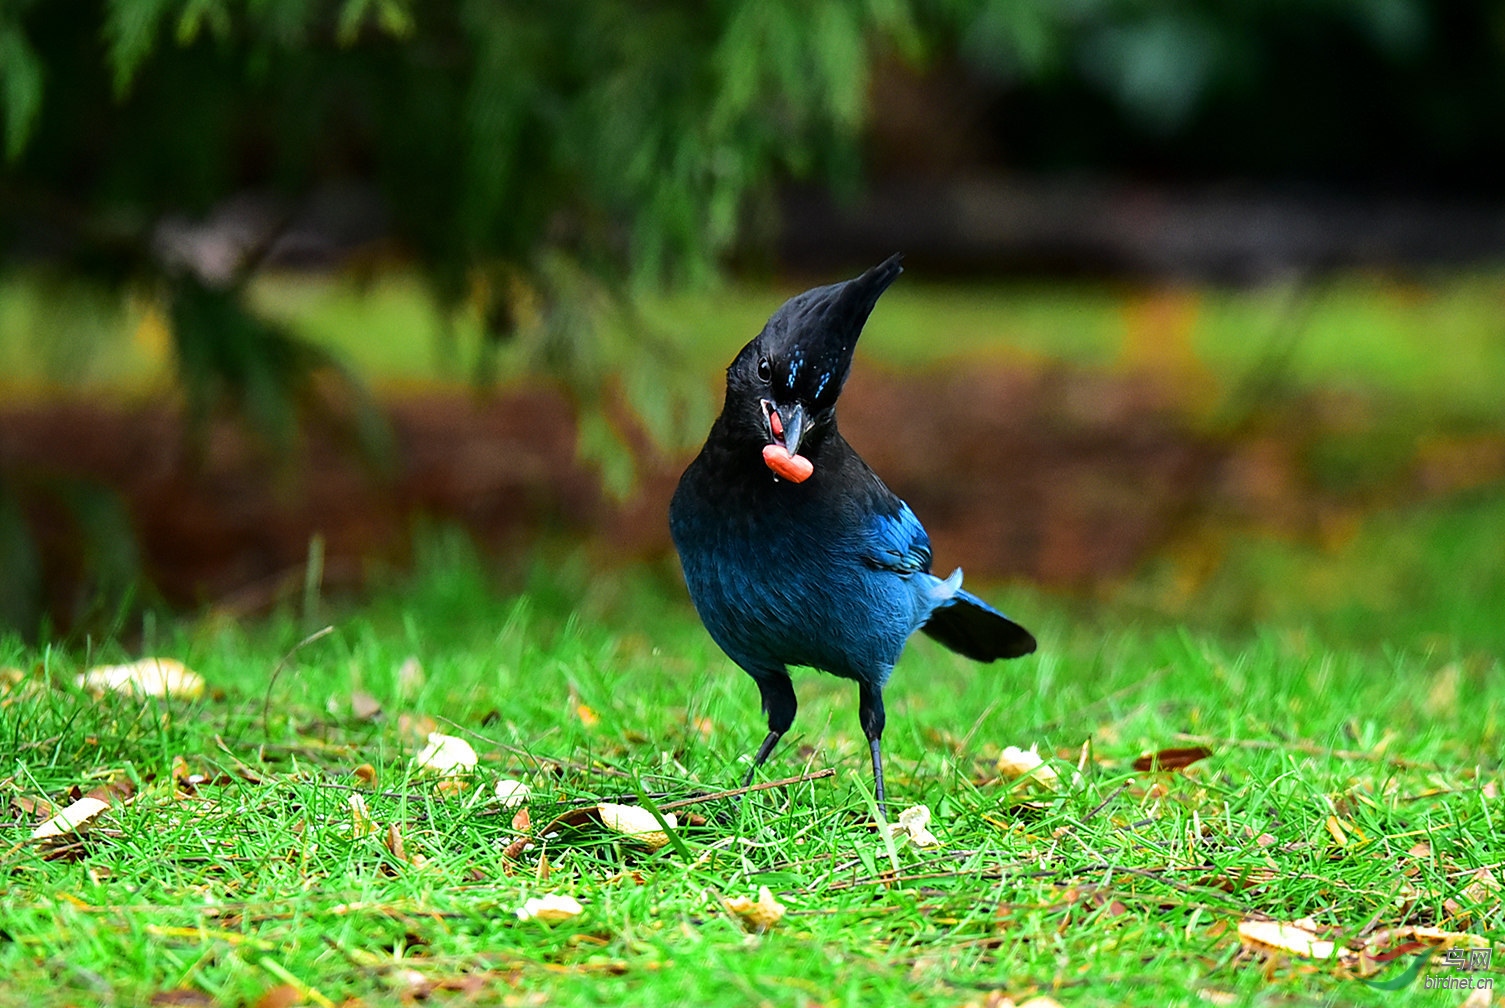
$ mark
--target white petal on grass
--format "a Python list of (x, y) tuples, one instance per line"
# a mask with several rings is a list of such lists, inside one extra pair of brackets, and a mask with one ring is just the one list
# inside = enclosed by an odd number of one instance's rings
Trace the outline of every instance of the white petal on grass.
[[(604, 826), (613, 831), (624, 834), (655, 851), (669, 842), (669, 838), (653, 814), (641, 806), (602, 803), (597, 807)], [(671, 813), (664, 813), (663, 818), (665, 823), (671, 827), (677, 826), (677, 818)]]
[(529, 799), (531, 790), (525, 782), (504, 778), (497, 781), (495, 788), (495, 795), (503, 808), (513, 808), (523, 805)]
[(551, 923), (567, 920), (583, 913), (584, 908), (576, 898), (566, 895), (550, 894), (545, 896), (531, 898), (515, 911), (517, 916), (522, 921), (536, 920)]
[(428, 734), (428, 745), (413, 758), (420, 769), (440, 774), (461, 774), (473, 771), (478, 763), (478, 757), (471, 745), (463, 739), (436, 732)]
[(109, 808), (108, 803), (96, 797), (86, 796), (79, 799), (35, 828), (30, 836), (33, 840), (54, 838), (70, 833)]
[(205, 683), (202, 677), (179, 661), (171, 658), (144, 658), (128, 664), (95, 667), (78, 677), (77, 684), (82, 688), (96, 693), (113, 692), (144, 696), (196, 698), (204, 693)]
[(768, 886), (764, 885), (760, 887), (757, 901), (742, 896), (721, 900), (726, 909), (739, 919), (744, 926), (751, 930), (761, 932), (769, 930), (779, 922), (786, 912), (786, 908), (776, 900)]
[(896, 836), (905, 835), (915, 845), (921, 847), (939, 846), (939, 842), (928, 828), (931, 817), (931, 812), (926, 805), (915, 805), (900, 811), (897, 822), (890, 825), (891, 833)]

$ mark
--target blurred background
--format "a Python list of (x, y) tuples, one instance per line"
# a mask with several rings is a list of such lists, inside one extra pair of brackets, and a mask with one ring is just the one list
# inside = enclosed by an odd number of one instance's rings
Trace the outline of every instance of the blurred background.
[(464, 541), (503, 582), (521, 586), (560, 555), (591, 571), (633, 572), (681, 599), (664, 517), (669, 492), (719, 406), (721, 368), (785, 297), (905, 251), (907, 272), (874, 313), (841, 412), (846, 435), (928, 524), (942, 569), (965, 563), (970, 581), (1214, 626), (1282, 625), (1361, 645), (1498, 656), (1505, 638), (1505, 6), (1478, 1), (837, 0), (523, 4), (453, 0), (11, 0), (0, 22), (0, 624), (33, 639), (137, 632), (144, 614), (168, 611), (238, 619), (382, 589), (438, 541)]

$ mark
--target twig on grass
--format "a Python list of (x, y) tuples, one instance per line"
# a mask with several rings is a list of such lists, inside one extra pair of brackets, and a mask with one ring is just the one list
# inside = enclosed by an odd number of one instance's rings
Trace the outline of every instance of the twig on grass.
[(748, 793), (784, 787), (834, 776), (836, 771), (832, 767), (773, 781), (764, 782), (748, 786), (659, 804), (658, 808), (662, 811), (670, 810), (715, 800), (737, 797)]
[(312, 633), (303, 639), (282, 657), (274, 668), (268, 682), (264, 698), (261, 716), (263, 737), (267, 734), (268, 728), (270, 703), (272, 692), (278, 677), (283, 669), (296, 653), (306, 646), (326, 636), (334, 631), (334, 627), (330, 625)]

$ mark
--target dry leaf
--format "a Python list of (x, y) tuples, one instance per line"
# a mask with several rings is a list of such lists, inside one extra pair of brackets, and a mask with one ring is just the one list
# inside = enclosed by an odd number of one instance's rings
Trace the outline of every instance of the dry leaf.
[(383, 844), (394, 857), (416, 868), (423, 868), (427, 863), (427, 859), (423, 854), (416, 852), (410, 854), (406, 851), (398, 825), (394, 822), (388, 828), (383, 840)]
[(415, 756), (414, 761), (421, 770), (442, 774), (461, 774), (473, 771), (479, 760), (472, 746), (462, 739), (432, 731), (428, 736), (428, 745)]
[(754, 901), (745, 896), (741, 896), (722, 900), (724, 906), (749, 930), (763, 933), (778, 924), (786, 912), (786, 908), (776, 900), (768, 886), (764, 885), (759, 888), (758, 899)]
[(530, 898), (516, 910), (516, 915), (523, 921), (536, 920), (548, 923), (553, 923), (570, 919), (583, 913), (584, 908), (576, 898), (566, 895), (550, 894), (545, 896)]
[(916, 805), (905, 809), (899, 814), (897, 823), (890, 824), (891, 833), (896, 837), (902, 835), (907, 836), (910, 842), (919, 847), (939, 846), (939, 842), (927, 828), (932, 814), (926, 805)]
[(56, 838), (72, 832), (109, 808), (109, 803), (92, 795), (82, 797), (34, 829), (30, 839), (37, 840)]
[(363, 763), (352, 770), (352, 774), (362, 785), (369, 786), (373, 786), (377, 783), (378, 777), (378, 772), (372, 764), (368, 763)]
[(583, 725), (588, 728), (594, 728), (599, 724), (600, 718), (590, 707), (582, 703), (577, 705), (576, 709), (576, 713)]
[(43, 819), (50, 818), (54, 813), (54, 806), (44, 798), (32, 798), (17, 795), (11, 798), (10, 805), (27, 816), (34, 819)]
[(1335, 954), (1336, 947), (1333, 942), (1318, 938), (1308, 920), (1286, 923), (1256, 920), (1245, 920), (1238, 925), (1239, 936), (1246, 948), (1264, 953), (1275, 952), (1315, 959), (1329, 959)]
[(526, 803), (530, 795), (530, 789), (528, 785), (520, 781), (504, 778), (497, 781), (495, 788), (495, 795), (503, 808), (515, 808)]
[(358, 720), (369, 721), (378, 717), (382, 712), (382, 706), (379, 700), (367, 693), (360, 691), (354, 691), (350, 698), (351, 715)]
[(962, 1008), (1017, 1008), (1016, 1004), (1004, 991), (994, 990), (989, 992), (980, 1000), (972, 1000), (965, 1002)]
[(164, 1008), (164, 1006), (175, 1006), (175, 1008), (212, 1008), (216, 1003), (215, 999), (206, 993), (197, 989), (180, 987), (153, 993), (147, 1003), (155, 1008)]
[(36, 697), (47, 691), (49, 683), (40, 673), (30, 673), (15, 667), (0, 668), (0, 697), (9, 700), (20, 701)]
[(346, 797), (352, 813), (353, 836), (359, 838), (374, 834), (379, 830), (379, 826), (370, 815), (363, 795), (356, 793), (351, 793)]
[[(669, 838), (654, 815), (642, 806), (601, 803), (597, 809), (603, 824), (607, 829), (624, 834), (645, 845), (651, 850), (656, 850), (669, 843)], [(673, 813), (665, 813), (662, 818), (669, 827), (677, 826), (677, 820)]]
[(95, 693), (113, 692), (144, 696), (196, 698), (204, 694), (205, 684), (200, 675), (173, 658), (144, 658), (128, 664), (96, 667), (78, 677), (77, 686)]
[(273, 987), (266, 991), (255, 1003), (255, 1008), (293, 1008), (305, 1002), (303, 995), (298, 987), (291, 984), (284, 983)]
[(1190, 747), (1170, 748), (1162, 749), (1154, 753), (1142, 755), (1134, 761), (1133, 768), (1137, 771), (1169, 771), (1183, 768), (1212, 755), (1212, 751), (1203, 745)]

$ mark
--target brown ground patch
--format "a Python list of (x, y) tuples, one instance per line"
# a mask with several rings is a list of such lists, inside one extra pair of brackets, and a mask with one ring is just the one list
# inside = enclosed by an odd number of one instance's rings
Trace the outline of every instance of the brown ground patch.
[[(179, 606), (216, 602), (251, 611), (300, 581), (311, 535), (324, 536), (327, 580), (358, 586), (370, 558), (403, 563), (416, 517), (459, 522), (488, 551), (501, 556), (521, 550), (542, 531), (592, 537), (605, 557), (640, 560), (669, 552), (665, 508), (685, 459), (648, 460), (640, 494), (625, 503), (609, 500), (591, 468), (576, 458), (574, 422), (562, 396), (535, 390), (484, 398), (458, 393), (401, 397), (385, 404), (397, 447), (388, 473), (361, 465), (338, 435), (312, 430), (294, 459), (274, 457), (231, 422), (215, 424), (200, 452), (190, 448), (177, 407), (162, 403), (127, 406), (75, 401), (0, 410), (0, 478), (20, 500), (40, 553), (46, 604), (65, 624), (88, 586), (92, 560), (71, 495), (79, 487), (107, 487), (121, 503), (139, 544), (141, 565), (166, 599)], [(1195, 432), (1182, 414), (1175, 390), (1141, 378), (1028, 368), (957, 371), (905, 378), (870, 370), (855, 374), (842, 401), (842, 430), (887, 482), (910, 502), (932, 533), (938, 570), (964, 564), (971, 578), (1024, 577), (1047, 585), (1080, 588), (1126, 574), (1207, 513), (1298, 529), (1320, 526), (1325, 499), (1311, 487), (1292, 439), (1252, 430), (1219, 440)], [(1466, 460), (1468, 472), (1505, 471), (1505, 444), (1495, 437), (1454, 450), (1428, 441), (1414, 467), (1425, 490), (1447, 477), (1454, 454)]]

